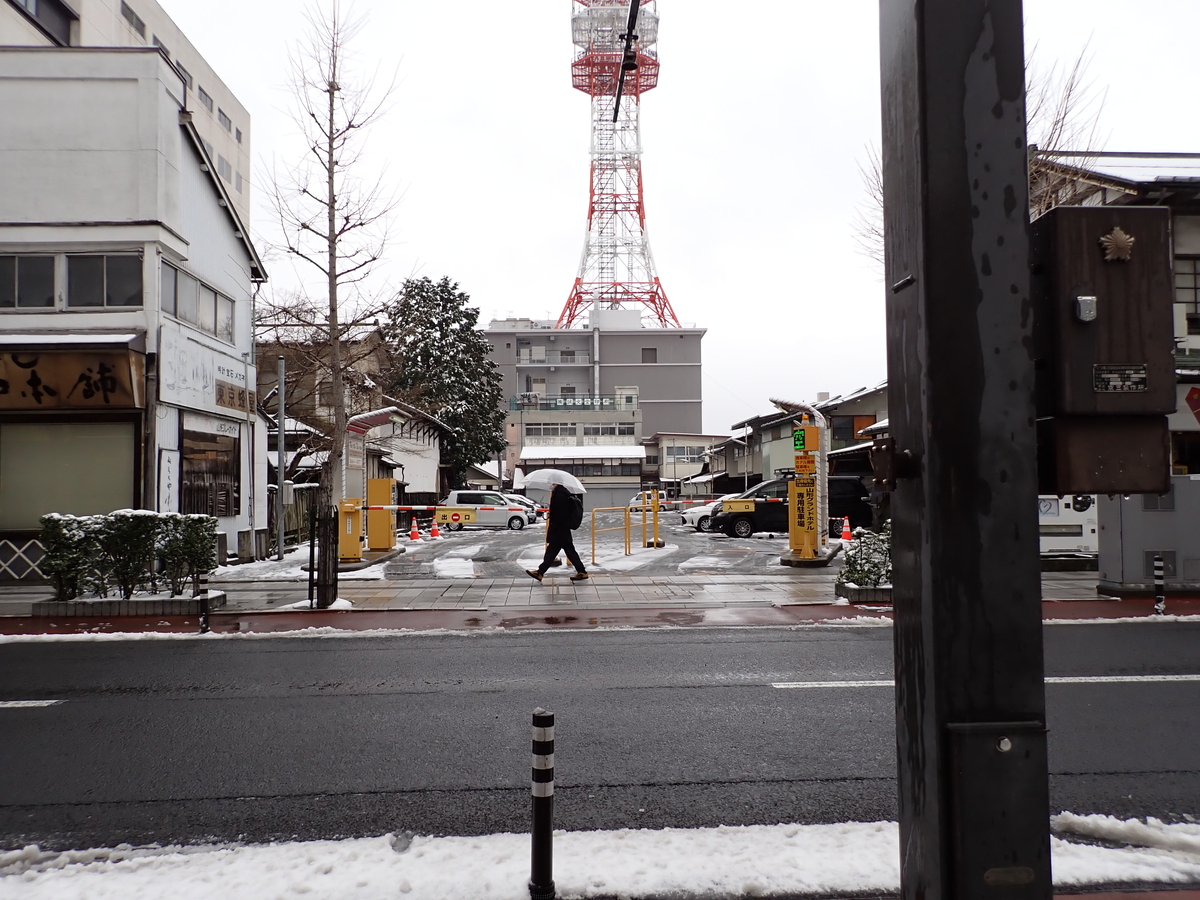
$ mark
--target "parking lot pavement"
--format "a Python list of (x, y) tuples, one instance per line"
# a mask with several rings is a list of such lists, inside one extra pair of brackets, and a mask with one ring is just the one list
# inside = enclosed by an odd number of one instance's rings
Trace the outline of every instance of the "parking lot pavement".
[[(552, 568), (540, 584), (523, 573), (541, 561), (546, 531), (541, 523), (519, 531), (464, 529), (437, 541), (401, 542), (406, 552), (381, 567), (341, 575), (338, 594), (359, 609), (643, 608), (760, 607), (835, 603), (834, 582), (842, 561), (838, 557), (828, 568), (792, 569), (778, 563), (788, 544), (783, 536), (758, 535), (745, 540), (701, 533), (680, 524), (674, 512), (660, 522), (661, 548), (641, 547), (641, 528), (634, 528), (632, 553), (626, 556), (621, 531), (598, 533), (593, 564), (589, 520), (576, 534), (576, 543), (592, 576), (587, 583), (569, 583), (570, 565)], [(227, 591), (230, 611), (276, 610), (307, 598), (306, 580), (298, 571), (291, 575), (281, 572), (271, 579), (213, 580), (212, 587)], [(1043, 599), (1065, 601), (1096, 600), (1096, 572), (1054, 572), (1043, 574)], [(33, 600), (51, 595), (49, 587), (0, 587), (0, 615), (28, 615)], [(620, 518), (609, 513), (608, 519), (598, 518), (598, 528), (620, 526)]]

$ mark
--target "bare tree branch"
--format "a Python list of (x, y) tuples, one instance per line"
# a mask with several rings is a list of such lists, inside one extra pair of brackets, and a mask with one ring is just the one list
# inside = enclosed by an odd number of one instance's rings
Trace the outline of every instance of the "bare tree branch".
[[(378, 305), (364, 300), (359, 290), (386, 251), (389, 235), (387, 223), (398, 201), (385, 187), (382, 174), (368, 182), (359, 175), (364, 159), (361, 142), (369, 128), (387, 114), (396, 79), (377, 91), (375, 73), (360, 75), (349, 48), (366, 21), (347, 12), (341, 0), (316, 0), (306, 9), (307, 33), (289, 53), (292, 118), (304, 139), (305, 151), (294, 167), (273, 171), (270, 199), (283, 238), (282, 251), (313, 268), (323, 279), (319, 299), (301, 293), (263, 304), (256, 325), (260, 340), (288, 348), (305, 375), (318, 374), (313, 389), (329, 395), (330, 421), (312, 426), (325, 435), (328, 451), (326, 487), (335, 501), (343, 496), (342, 468), (348, 404), (363, 391), (353, 345), (370, 343), (360, 337), (364, 323), (378, 316)], [(318, 388), (327, 373), (328, 390)]]
[[(1090, 189), (1062, 165), (1064, 151), (1087, 152), (1101, 150), (1100, 122), (1106, 91), (1099, 91), (1086, 76), (1091, 56), (1086, 44), (1069, 69), (1060, 69), (1057, 62), (1044, 72), (1036, 62), (1036, 46), (1030, 50), (1026, 63), (1026, 98), (1027, 134), (1030, 145), (1029, 174), (1030, 215), (1033, 220), (1055, 206), (1072, 203), (1080, 189)], [(884, 265), (883, 187), (881, 159), (877, 148), (868, 145), (866, 162), (859, 165), (864, 191), (855, 213), (851, 231), (859, 251), (877, 264), (881, 277)], [(1071, 155), (1071, 166), (1086, 169), (1096, 158)]]

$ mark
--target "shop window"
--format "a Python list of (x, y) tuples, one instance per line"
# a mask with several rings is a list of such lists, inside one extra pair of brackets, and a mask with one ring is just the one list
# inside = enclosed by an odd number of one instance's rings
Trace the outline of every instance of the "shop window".
[(55, 306), (54, 273), (54, 256), (0, 256), (0, 309), (27, 308), (51, 308)]
[(136, 505), (135, 486), (135, 427), (131, 422), (97, 422), (89, 423), (59, 422), (0, 424), (0, 530), (38, 530), (40, 516), (53, 512), (77, 515), (103, 514)]
[(67, 304), (69, 308), (138, 307), (143, 306), (142, 261), (138, 256), (67, 256)]
[(223, 517), (240, 514), (240, 453), (239, 426), (233, 423), (222, 423), (216, 427), (184, 423), (181, 436), (180, 497), (180, 511)]

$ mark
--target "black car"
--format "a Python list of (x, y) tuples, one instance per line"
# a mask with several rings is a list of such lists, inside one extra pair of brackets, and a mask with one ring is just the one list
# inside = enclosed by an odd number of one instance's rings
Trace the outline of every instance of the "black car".
[[(788, 479), (778, 479), (765, 482), (741, 494), (732, 501), (723, 501), (714, 508), (709, 525), (711, 531), (722, 532), (731, 537), (747, 538), (758, 532), (787, 533), (789, 525)], [(849, 516), (851, 528), (872, 527), (872, 510), (869, 491), (860, 476), (828, 476), (828, 505), (831, 537), (840, 537), (844, 517)], [(740, 509), (742, 500), (753, 500), (753, 509)]]
[[(722, 532), (731, 537), (749, 537), (757, 532), (769, 532), (784, 533), (788, 532), (788, 482), (785, 478), (760, 483), (729, 501), (723, 501), (715, 506), (709, 524), (709, 531)], [(742, 500), (753, 500), (753, 510), (736, 509)]]
[(830, 537), (840, 537), (844, 517), (849, 517), (851, 529), (860, 527), (873, 528), (873, 508), (871, 504), (871, 491), (866, 485), (871, 481), (870, 476), (846, 475), (830, 475), (828, 479), (828, 513), (830, 520)]

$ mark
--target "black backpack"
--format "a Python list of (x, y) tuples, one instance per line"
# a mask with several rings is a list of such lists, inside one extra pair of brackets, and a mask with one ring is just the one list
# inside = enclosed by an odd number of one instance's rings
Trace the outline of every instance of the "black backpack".
[(572, 508), (570, 522), (570, 526), (571, 530), (575, 530), (581, 527), (584, 514), (584, 509), (582, 499), (576, 495), (571, 495), (572, 503)]

